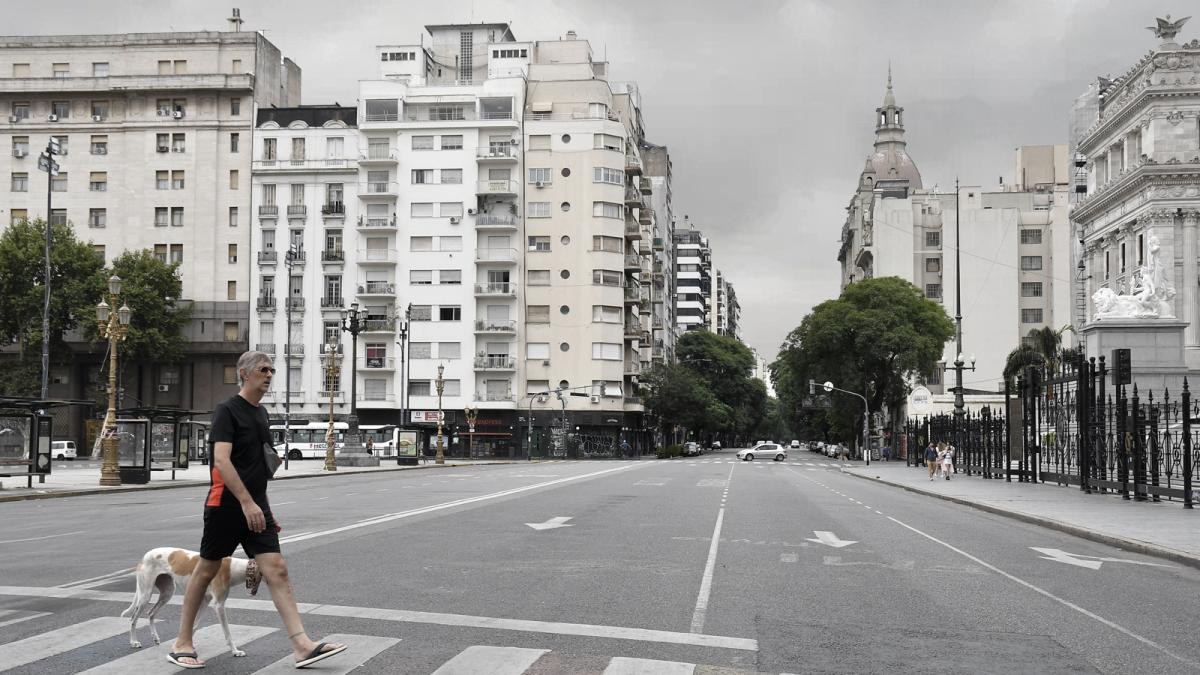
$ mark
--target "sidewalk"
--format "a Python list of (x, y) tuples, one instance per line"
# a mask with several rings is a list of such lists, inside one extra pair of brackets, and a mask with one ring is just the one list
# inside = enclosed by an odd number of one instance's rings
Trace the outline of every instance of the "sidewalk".
[(1184, 510), (1181, 501), (1139, 502), (1123, 500), (1120, 495), (1083, 493), (1078, 487), (1023, 483), (954, 474), (951, 480), (936, 479), (930, 482), (925, 468), (906, 466), (903, 461), (881, 462), (873, 461), (868, 468), (859, 462), (843, 467), (845, 473), (1076, 535), (1080, 537), (1195, 567), (1200, 567), (1200, 509)]
[[(209, 485), (209, 466), (191, 462), (187, 470), (177, 470), (173, 481), (171, 471), (154, 471), (148, 484), (126, 484), (115, 488), (99, 486), (100, 460), (54, 462), (52, 474), (41, 485), (34, 478), (33, 489), (26, 488), (27, 480), (24, 476), (0, 479), (0, 502), (86, 495), (100, 493), (113, 493)], [(432, 462), (415, 465), (396, 466), (395, 458), (381, 458), (380, 467), (338, 467), (337, 472), (325, 472), (323, 460), (315, 459), (291, 461), (287, 470), (281, 464), (275, 476), (275, 480), (407, 470), (429, 469), (486, 464), (524, 463), (528, 460), (446, 459), (444, 465), (437, 465)]]

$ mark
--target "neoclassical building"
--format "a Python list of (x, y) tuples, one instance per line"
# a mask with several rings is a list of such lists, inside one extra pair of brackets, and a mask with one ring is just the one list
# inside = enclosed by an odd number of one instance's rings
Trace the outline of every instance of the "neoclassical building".
[[(1187, 322), (1184, 340), (1188, 370), (1200, 370), (1200, 327), (1198, 323), (1198, 259), (1200, 252), (1197, 229), (1200, 218), (1200, 39), (1180, 44), (1173, 39), (1185, 20), (1170, 22), (1168, 16), (1155, 31), (1161, 43), (1117, 79), (1099, 78), (1076, 102), (1075, 164), (1086, 174), (1086, 194), (1078, 199), (1070, 214), (1081, 249), (1080, 292), (1089, 299), (1097, 289), (1108, 288), (1119, 294), (1129, 294), (1140, 285), (1139, 274), (1150, 253), (1148, 249), (1151, 233), (1160, 241), (1159, 255), (1176, 290), (1171, 302), (1174, 316)], [(1088, 301), (1084, 316), (1075, 319), (1082, 324), (1095, 319), (1096, 310)]]

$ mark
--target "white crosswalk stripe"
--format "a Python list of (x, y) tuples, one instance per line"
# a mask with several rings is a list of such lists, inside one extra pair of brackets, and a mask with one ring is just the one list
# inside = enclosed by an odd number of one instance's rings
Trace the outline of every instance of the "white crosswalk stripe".
[(0, 672), (12, 669), (67, 652), (114, 636), (129, 631), (129, 619), (117, 617), (100, 617), (58, 629), (53, 630), (0, 646)]
[(520, 675), (550, 650), (512, 647), (472, 646), (463, 651), (437, 669), (432, 675), (474, 675), (478, 673), (487, 673), (491, 675)]
[[(138, 650), (134, 653), (88, 670), (80, 675), (121, 675), (131, 673), (142, 675), (172, 675), (180, 671), (179, 667), (166, 660), (166, 655), (172, 650), (173, 636), (165, 639), (162, 644)], [(194, 641), (197, 654), (206, 661), (221, 657), (234, 658), (230, 655), (220, 624), (207, 625), (194, 633)], [(270, 627), (230, 624), (231, 633), (239, 648), (244, 651), (247, 643), (277, 631)], [(129, 623), (128, 618), (123, 620), (127, 631)], [(149, 638), (149, 634), (141, 637)]]
[(0, 628), (49, 615), (52, 612), (28, 612), (21, 616), (15, 616), (24, 612), (21, 610), (0, 610)]
[(693, 675), (695, 668), (695, 664), (662, 661), (636, 658), (616, 657), (611, 660), (607, 668), (603, 671), (603, 675)]
[[(400, 642), (400, 639), (365, 635), (343, 634), (332, 634), (319, 639), (318, 642), (339, 643), (347, 644), (348, 649), (342, 653), (313, 665), (313, 670), (318, 670), (323, 675), (344, 675), (361, 666), (380, 653)], [(279, 675), (295, 672), (295, 658), (290, 654), (267, 667), (256, 671), (253, 675)]]

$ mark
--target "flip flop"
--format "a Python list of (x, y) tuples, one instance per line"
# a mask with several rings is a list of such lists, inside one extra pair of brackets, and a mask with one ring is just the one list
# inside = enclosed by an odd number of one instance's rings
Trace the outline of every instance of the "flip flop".
[(347, 645), (343, 645), (339, 647), (326, 651), (322, 651), (329, 643), (321, 642), (311, 651), (306, 659), (295, 663), (295, 668), (299, 669), (305, 668), (317, 662), (341, 653), (347, 649)]
[(179, 659), (190, 658), (198, 661), (199, 660), (196, 652), (171, 652), (167, 654), (167, 660), (176, 666), (187, 669), (201, 669), (205, 667), (206, 663), (185, 663)]

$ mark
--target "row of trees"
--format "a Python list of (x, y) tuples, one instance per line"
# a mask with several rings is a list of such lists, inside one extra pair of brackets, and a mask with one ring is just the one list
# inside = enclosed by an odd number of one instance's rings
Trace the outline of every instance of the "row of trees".
[[(120, 352), (124, 362), (169, 363), (182, 360), (185, 344), (182, 329), (190, 317), (190, 307), (179, 302), (182, 288), (177, 272), (178, 263), (166, 263), (147, 250), (125, 252), (106, 266), (102, 255), (89, 243), (78, 240), (69, 224), (51, 225), (53, 244), (51, 258), (50, 347), (51, 364), (70, 364), (73, 356), (67, 344), (67, 335), (79, 328), (82, 339), (91, 342), (99, 341), (95, 308), (102, 298), (107, 300), (107, 279), (114, 274), (123, 279), (121, 298), (132, 310), (131, 324)], [(15, 345), (14, 358), (7, 359), (0, 371), (0, 396), (37, 396), (40, 392), (40, 378), (44, 284), (44, 263), (45, 221), (21, 220), (6, 229), (0, 239), (0, 344)]]

